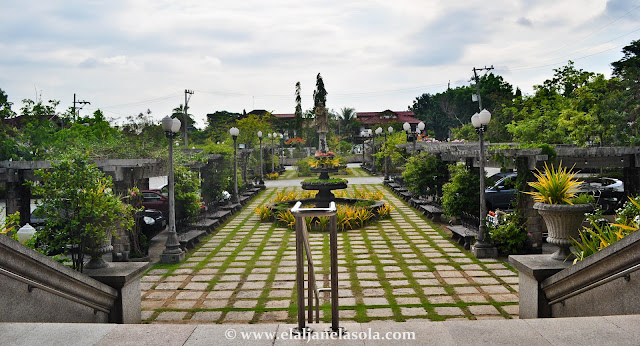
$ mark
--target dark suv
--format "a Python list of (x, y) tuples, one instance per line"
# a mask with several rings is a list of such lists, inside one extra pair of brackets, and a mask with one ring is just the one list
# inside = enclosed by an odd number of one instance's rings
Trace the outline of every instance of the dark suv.
[[(624, 195), (624, 185), (622, 181), (613, 178), (597, 177), (581, 177), (577, 179), (584, 182), (578, 188), (578, 193), (587, 193), (593, 195), (600, 208), (606, 213), (614, 212), (617, 208), (621, 207), (625, 200)], [(496, 209), (507, 210), (513, 209), (513, 203), (515, 203), (516, 197), (518, 192), (515, 188), (515, 181), (517, 177), (517, 173), (500, 173), (505, 175), (492, 186), (484, 191), (487, 205), (487, 210), (491, 211)]]
[(505, 210), (512, 209), (518, 191), (515, 188), (515, 181), (517, 177), (517, 173), (506, 173), (502, 178), (498, 179), (496, 183), (491, 187), (485, 190), (485, 194), (487, 210), (491, 211), (497, 209)]

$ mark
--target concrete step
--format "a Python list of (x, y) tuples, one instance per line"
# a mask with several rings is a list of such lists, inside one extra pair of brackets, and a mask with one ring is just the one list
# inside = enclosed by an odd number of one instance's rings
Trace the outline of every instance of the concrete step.
[[(433, 322), (421, 321), (401, 322), (341, 323), (348, 334), (338, 344), (375, 345), (542, 345), (638, 345), (640, 340), (640, 314), (617, 316), (569, 318), (455, 321)], [(214, 344), (231, 345), (290, 345), (294, 336), (290, 331), (294, 324), (189, 324), (137, 324), (80, 324), (58, 323), (0, 323), (0, 345), (7, 345), (163, 345), (210, 345)], [(307, 339), (298, 339), (296, 344), (326, 345), (331, 336), (317, 334)], [(331, 324), (322, 323), (309, 325), (315, 332), (323, 332)]]

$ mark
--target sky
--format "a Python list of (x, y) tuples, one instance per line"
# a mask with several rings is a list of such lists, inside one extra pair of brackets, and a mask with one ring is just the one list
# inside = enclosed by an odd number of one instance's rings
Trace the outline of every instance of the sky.
[(122, 123), (126, 117), (150, 110), (152, 119), (160, 120), (185, 101), (184, 89), (193, 90), (188, 106), (199, 127), (205, 126), (206, 114), (222, 110), (237, 112), (265, 109), (277, 113), (293, 113), (295, 109), (295, 83), (301, 83), (303, 109), (312, 108), (316, 75), (321, 72), (327, 93), (327, 107), (337, 112), (346, 106), (361, 112), (407, 109), (419, 95), (471, 84), (472, 68), (494, 67), (494, 72), (527, 94), (553, 75), (553, 70), (573, 60), (578, 68), (611, 76), (611, 63), (622, 58), (621, 48), (640, 37), (640, 0), (458, 0), (440, 1), (428, 0), (360, 1), (338, 0), (246, 0), (242, 1), (200, 0), (105, 0), (1, 0), (0, 5), (0, 86), (18, 113), (23, 99), (59, 100), (61, 112), (72, 106), (74, 92), (78, 100), (90, 101), (80, 112), (84, 117), (99, 108), (116, 123)]

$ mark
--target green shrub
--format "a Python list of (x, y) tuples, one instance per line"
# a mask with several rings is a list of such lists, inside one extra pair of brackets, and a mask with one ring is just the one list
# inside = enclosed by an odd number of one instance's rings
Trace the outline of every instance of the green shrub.
[(416, 156), (411, 156), (408, 160), (402, 175), (407, 189), (416, 194), (423, 195), (429, 194), (432, 195), (441, 195), (442, 191), (442, 186), (445, 182), (447, 174), (447, 168), (443, 161), (431, 154), (427, 153), (422, 153)]
[(297, 175), (300, 176), (310, 176), (311, 174), (309, 161), (305, 159), (302, 160), (298, 160), (296, 164), (297, 168)]
[(182, 165), (177, 165), (174, 167), (175, 183), (175, 192), (176, 210), (177, 218), (192, 218), (198, 216), (200, 212), (200, 181), (197, 173)]
[(595, 203), (595, 199), (593, 195), (585, 193), (582, 193), (577, 196), (570, 199), (570, 200), (572, 204), (593, 204)]
[(442, 186), (442, 205), (444, 214), (448, 216), (461, 216), (463, 212), (474, 214), (479, 210), (479, 179), (478, 175), (474, 174), (463, 165), (449, 165), (450, 181)]
[(501, 224), (494, 226), (490, 224), (488, 230), (491, 239), (502, 254), (519, 254), (525, 247), (527, 236), (527, 232), (524, 226), (524, 219), (520, 218), (514, 213), (507, 214)]

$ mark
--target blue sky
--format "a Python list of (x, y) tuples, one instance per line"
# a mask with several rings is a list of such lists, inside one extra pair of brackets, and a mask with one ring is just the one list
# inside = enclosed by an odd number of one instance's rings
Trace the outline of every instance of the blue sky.
[(578, 68), (610, 75), (610, 63), (621, 58), (621, 48), (640, 37), (640, 0), (557, 0), (433, 1), (429, 0), (361, 1), (333, 0), (318, 1), (260, 0), (230, 1), (159, 1), (155, 0), (67, 1), (8, 0), (0, 5), (0, 88), (6, 91), (17, 112), (23, 98), (59, 99), (61, 111), (72, 105), (73, 94), (92, 103), (81, 111), (86, 114), (98, 108), (117, 121), (150, 109), (154, 118), (159, 119), (184, 102), (184, 88), (196, 91), (188, 105), (201, 126), (206, 114), (221, 110), (239, 112), (256, 108), (282, 113), (294, 112), (294, 83), (301, 81), (304, 110), (311, 107), (316, 73), (322, 73), (328, 94), (327, 107), (337, 110), (350, 106), (358, 111), (405, 110), (422, 92), (435, 93), (445, 90), (449, 82), (452, 87), (468, 85), (472, 67), (495, 66), (495, 71), (527, 94), (571, 58)]

